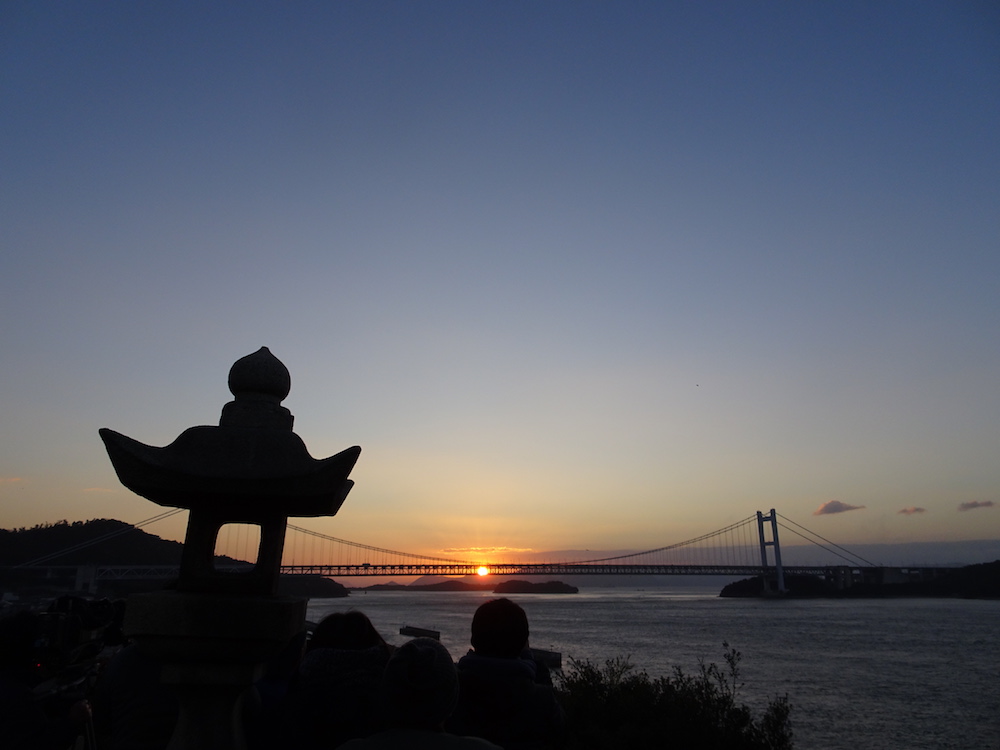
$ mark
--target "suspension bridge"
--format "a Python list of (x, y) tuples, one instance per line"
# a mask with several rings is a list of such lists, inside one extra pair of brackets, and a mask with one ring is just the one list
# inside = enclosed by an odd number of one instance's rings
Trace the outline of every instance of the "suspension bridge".
[[(760, 512), (701, 536), (648, 550), (599, 558), (551, 561), (456, 559), (410, 553), (351, 541), (288, 524), (280, 573), (288, 575), (315, 575), (334, 578), (355, 577), (450, 576), (490, 575), (508, 578), (514, 576), (634, 575), (717, 575), (739, 577), (762, 576), (782, 592), (786, 575), (818, 576), (843, 587), (854, 581), (884, 581), (888, 570), (897, 570), (910, 577), (933, 575), (933, 569), (889, 569), (869, 561), (772, 510), (768, 513)], [(177, 576), (178, 566), (146, 565), (75, 565), (78, 587), (88, 589), (99, 581), (139, 579), (168, 579)], [(216, 547), (240, 558), (230, 563), (216, 562), (216, 570), (237, 575), (252, 568), (259, 537), (254, 538), (254, 526), (234, 525), (222, 527)], [(786, 565), (782, 560), (778, 528), (811, 546), (814, 559), (825, 558), (819, 563)], [(57, 565), (57, 553), (16, 567), (47, 571), (49, 575), (68, 567)], [(175, 508), (127, 529), (143, 527), (182, 511)]]

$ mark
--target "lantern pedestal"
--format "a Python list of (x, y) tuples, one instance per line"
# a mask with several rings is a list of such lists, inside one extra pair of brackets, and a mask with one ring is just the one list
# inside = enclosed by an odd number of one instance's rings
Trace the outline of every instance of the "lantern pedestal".
[(266, 662), (281, 652), (303, 628), (307, 601), (288, 597), (271, 597), (197, 594), (172, 590), (131, 596), (127, 607), (125, 629), (137, 642), (144, 653), (162, 665), (162, 680), (173, 687), (179, 702), (180, 714), (168, 750), (245, 750), (239, 707), (241, 698), (261, 675)]

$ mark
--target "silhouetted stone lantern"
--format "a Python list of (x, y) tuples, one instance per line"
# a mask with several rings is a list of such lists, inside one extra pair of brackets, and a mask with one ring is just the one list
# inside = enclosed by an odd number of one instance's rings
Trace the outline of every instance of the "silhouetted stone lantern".
[[(232, 365), (228, 385), (236, 399), (224, 406), (218, 427), (202, 426), (187, 429), (168, 447), (150, 447), (106, 428), (99, 431), (120, 480), (130, 490), (162, 506), (184, 508), (190, 511), (176, 590), (137, 595), (129, 598), (125, 627), (141, 648), (164, 664), (163, 680), (176, 685), (182, 712), (170, 749), (243, 748), (234, 709), (241, 694), (258, 677), (262, 662), (275, 654), (303, 629), (306, 601), (276, 595), (288, 516), (334, 516), (354, 483), (348, 477), (362, 449), (356, 446), (323, 460), (312, 459), (301, 439), (292, 430), (293, 416), (280, 403), (291, 389), (288, 369), (264, 347)], [(213, 563), (219, 529), (229, 522), (260, 526), (260, 544), (255, 564), (245, 572), (219, 571)]]

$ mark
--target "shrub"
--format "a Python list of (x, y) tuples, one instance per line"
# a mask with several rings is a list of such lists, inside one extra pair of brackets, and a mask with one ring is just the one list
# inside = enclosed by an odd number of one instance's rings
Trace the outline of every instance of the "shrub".
[(567, 750), (588, 750), (688, 748), (703, 750), (790, 750), (793, 746), (789, 722), (790, 706), (786, 696), (772, 698), (760, 719), (755, 719), (749, 707), (738, 703), (740, 653), (724, 642), (725, 670), (712, 663), (699, 665), (699, 674), (687, 675), (678, 667), (667, 677), (652, 678), (644, 671), (636, 670), (627, 658), (620, 657), (606, 661), (603, 667), (572, 659), (559, 684), (560, 697), (567, 714)]

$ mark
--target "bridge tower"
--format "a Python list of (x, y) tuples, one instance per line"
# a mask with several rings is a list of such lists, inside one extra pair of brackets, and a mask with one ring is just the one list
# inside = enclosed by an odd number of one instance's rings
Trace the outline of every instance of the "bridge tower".
[[(774, 565), (776, 576), (777, 593), (782, 594), (786, 593), (778, 533), (776, 511), (772, 508), (766, 517), (761, 511), (757, 511), (757, 519), (762, 569), (763, 567), (762, 582), (765, 595), (770, 593), (770, 582), (767, 574), (768, 562), (767, 547), (771, 545), (774, 549)], [(771, 541), (766, 541), (765, 528), (765, 522), (770, 522), (771, 530)]]

